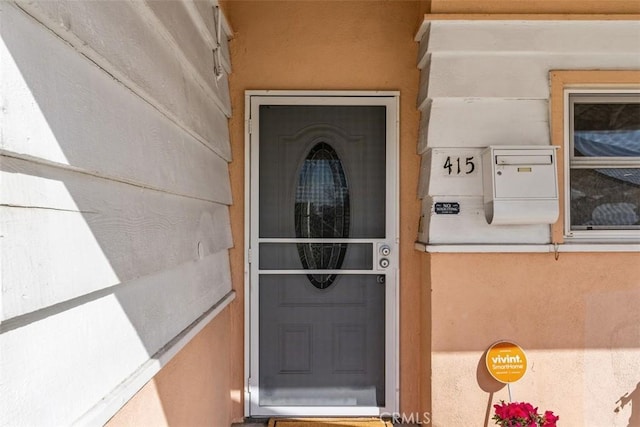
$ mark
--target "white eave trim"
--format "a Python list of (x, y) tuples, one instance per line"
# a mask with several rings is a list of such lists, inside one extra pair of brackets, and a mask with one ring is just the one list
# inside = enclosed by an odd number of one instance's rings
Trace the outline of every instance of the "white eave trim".
[(416, 33), (414, 40), (418, 43), (427, 31), (431, 22), (469, 22), (482, 21), (486, 22), (497, 21), (525, 22), (538, 21), (559, 21), (563, 22), (582, 21), (637, 21), (640, 15), (620, 13), (616, 14), (595, 14), (575, 13), (571, 14), (545, 13), (540, 14), (536, 13), (426, 13)]
[(584, 252), (640, 252), (640, 244), (632, 243), (607, 244), (603, 243), (595, 243), (589, 244), (585, 243), (577, 244), (568, 243), (555, 245), (551, 244), (482, 244), (432, 245), (416, 242), (415, 249), (422, 252), (433, 253), (529, 253)]

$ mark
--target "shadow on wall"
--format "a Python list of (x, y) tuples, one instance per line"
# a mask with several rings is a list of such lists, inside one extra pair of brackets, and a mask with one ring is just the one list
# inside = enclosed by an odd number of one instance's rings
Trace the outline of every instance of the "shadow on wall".
[[(17, 188), (32, 195), (25, 197), (15, 196), (19, 191), (10, 192), (25, 213), (15, 229), (33, 229), (26, 235), (35, 237), (29, 248), (19, 247), (20, 237), (14, 237), (16, 269), (38, 257), (38, 266), (20, 281), (26, 295), (23, 308), (4, 307), (17, 313), (5, 327), (13, 329), (110, 296), (117, 299), (145, 348), (152, 354), (166, 344), (166, 336), (173, 337), (193, 321), (192, 313), (203, 313), (229, 290), (227, 249), (231, 246), (227, 202), (196, 194), (181, 194), (174, 175), (191, 160), (190, 156), (212, 158), (216, 156), (204, 148), (190, 149), (201, 145), (151, 107), (74, 51), (49, 35), (44, 27), (21, 34), (22, 28), (3, 37), (20, 79), (33, 106), (24, 110), (26, 124), (8, 126), (9, 151), (4, 151), (0, 168), (6, 175), (8, 188)], [(188, 318), (181, 318), (175, 307), (181, 303), (193, 309)], [(170, 328), (182, 324), (173, 334), (165, 330), (159, 337), (156, 321)], [(41, 292), (39, 280), (45, 283), (55, 280), (54, 290)], [(18, 20), (29, 19), (7, 7)], [(31, 46), (43, 46), (43, 52), (27, 48)], [(28, 28), (34, 24), (8, 22)], [(164, 182), (168, 187), (164, 190), (154, 182)], [(30, 143), (21, 146), (21, 137)], [(153, 147), (158, 153), (144, 152)], [(145, 141), (138, 146), (135, 137)], [(157, 131), (166, 132), (158, 138)]]
[(627, 427), (640, 427), (640, 381), (632, 392), (628, 392), (623, 395), (616, 403), (616, 407), (614, 410), (615, 413), (619, 413), (622, 410), (628, 405), (631, 405), (631, 414), (628, 423)]
[(477, 364), (476, 375), (478, 385), (484, 392), (488, 393), (488, 398), (486, 411), (483, 426), (488, 427), (491, 420), (494, 401), (494, 393), (504, 388), (505, 384), (498, 381), (491, 376), (487, 369), (485, 360), (487, 355), (488, 348), (482, 355)]
[[(13, 4), (2, 4), (2, 71), (6, 96), (0, 169), (3, 177), (3, 246), (11, 256), (3, 267), (2, 315), (9, 320), (1, 325), (3, 348), (3, 378), (10, 387), (16, 386), (14, 403), (0, 405), (17, 413), (29, 406), (24, 424), (46, 419), (53, 424), (69, 424), (133, 374), (151, 366), (169, 342), (231, 291), (228, 250), (231, 245), (228, 210), (230, 200), (228, 174), (226, 161), (70, 46)], [(35, 391), (25, 388), (36, 378), (41, 386)], [(222, 332), (216, 338), (222, 343), (228, 338)], [(200, 366), (212, 363), (204, 356)], [(231, 363), (221, 355), (221, 363)], [(94, 7), (112, 7), (104, 3)]]
[[(483, 426), (488, 427), (493, 424), (492, 418), (493, 414), (493, 405), (500, 401), (494, 401), (494, 395), (506, 387), (508, 391), (508, 398), (512, 402), (510, 385), (496, 380), (490, 373), (488, 369), (486, 360), (489, 349), (486, 349), (478, 360), (476, 368), (476, 379), (478, 387), (484, 392), (488, 394)], [(615, 403), (615, 409), (612, 411), (617, 415), (616, 426), (622, 426), (624, 422), (622, 417), (626, 416), (625, 412), (629, 414), (628, 423), (624, 424), (625, 427), (640, 427), (640, 383), (639, 381), (634, 390), (624, 393)], [(625, 369), (622, 365), (618, 371), (614, 372), (614, 376)]]

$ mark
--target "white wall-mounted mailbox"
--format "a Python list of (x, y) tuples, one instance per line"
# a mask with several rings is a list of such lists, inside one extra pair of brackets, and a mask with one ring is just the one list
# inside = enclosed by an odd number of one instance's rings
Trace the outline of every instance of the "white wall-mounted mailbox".
[(512, 224), (551, 224), (557, 220), (559, 213), (556, 155), (556, 146), (490, 146), (482, 152), (483, 172), (483, 188), (485, 217), (489, 224), (503, 225)]

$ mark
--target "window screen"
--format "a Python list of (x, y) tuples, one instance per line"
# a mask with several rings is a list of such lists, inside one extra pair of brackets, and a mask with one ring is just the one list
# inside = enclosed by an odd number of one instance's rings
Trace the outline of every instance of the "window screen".
[(570, 117), (569, 140), (570, 145), (569, 200), (570, 231), (613, 230), (640, 230), (640, 93), (606, 94), (573, 93), (569, 95)]

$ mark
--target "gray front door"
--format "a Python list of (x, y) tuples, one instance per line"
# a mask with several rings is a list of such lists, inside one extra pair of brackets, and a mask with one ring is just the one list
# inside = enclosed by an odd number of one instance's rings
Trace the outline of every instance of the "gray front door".
[(248, 94), (250, 152), (249, 295), (250, 351), (248, 400), (250, 415), (354, 415), (379, 414), (395, 408), (396, 396), (395, 293), (397, 271), (396, 130), (397, 96), (298, 96), (279, 94)]

